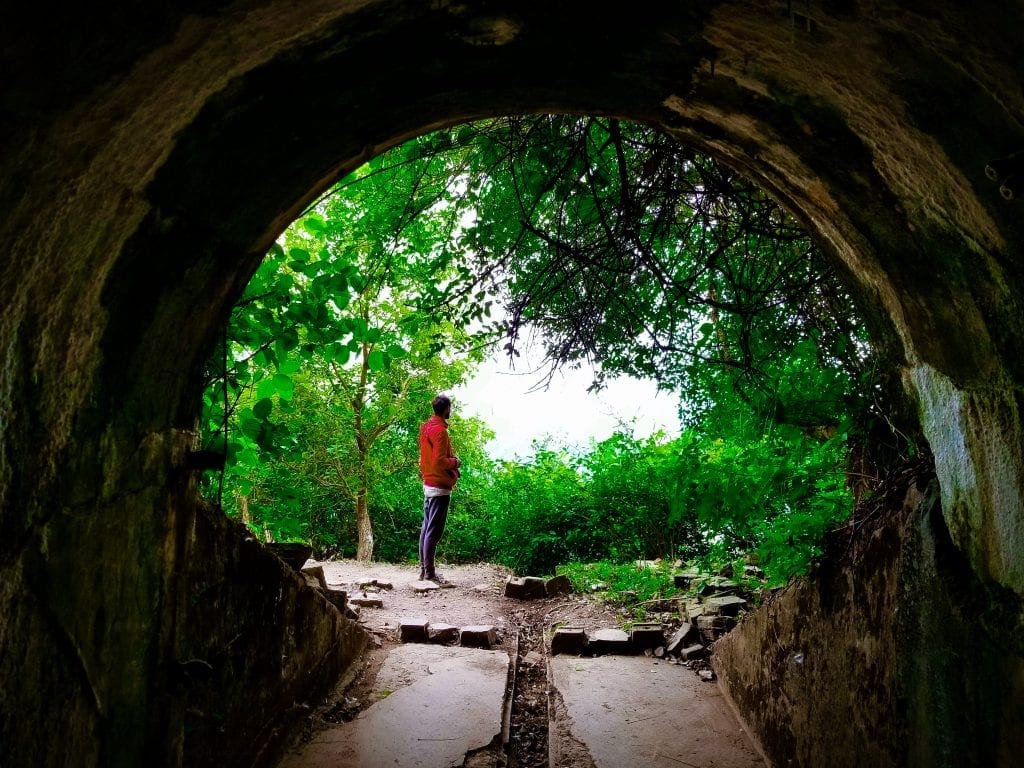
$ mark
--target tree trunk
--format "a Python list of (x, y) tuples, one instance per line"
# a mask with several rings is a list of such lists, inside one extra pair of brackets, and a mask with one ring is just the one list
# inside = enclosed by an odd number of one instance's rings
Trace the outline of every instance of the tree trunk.
[(357, 535), (358, 542), (356, 559), (361, 562), (368, 562), (372, 559), (374, 544), (371, 521), (368, 511), (368, 495), (367, 488), (360, 487), (356, 501)]

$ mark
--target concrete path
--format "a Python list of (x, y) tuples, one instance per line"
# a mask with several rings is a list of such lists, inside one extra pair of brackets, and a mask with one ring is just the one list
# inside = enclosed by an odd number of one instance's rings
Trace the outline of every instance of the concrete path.
[(766, 765), (743, 731), (716, 684), (701, 681), (691, 669), (646, 657), (606, 656), (592, 658), (557, 656), (550, 658), (550, 673), (556, 694), (552, 700), (549, 750), (553, 767), (654, 768), (752, 768)]
[(510, 658), (505, 652), (429, 645), (402, 645), (390, 651), (377, 677), (375, 689), (388, 694), (352, 720), (321, 731), (311, 741), (282, 760), (281, 768), (444, 768), (463, 765), (469, 753), (488, 746), (501, 734), (503, 704)]

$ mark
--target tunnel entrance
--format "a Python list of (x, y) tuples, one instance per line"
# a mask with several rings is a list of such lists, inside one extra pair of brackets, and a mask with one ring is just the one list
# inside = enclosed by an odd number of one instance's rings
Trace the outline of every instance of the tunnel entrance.
[[(1, 229), (11, 268), (3, 282), (0, 477), (1, 740), (9, 761), (58, 765), (71, 753), (85, 763), (138, 764), (154, 754), (178, 765), (187, 717), (178, 691), (202, 641), (225, 648), (233, 638), (202, 626), (189, 611), (195, 594), (217, 594), (220, 607), (231, 607), (256, 555), (240, 544), (233, 569), (203, 571), (194, 530), (213, 522), (195, 502), (195, 399), (202, 363), (236, 298), (283, 226), (338, 177), (410, 136), (485, 115), (554, 111), (622, 117), (650, 123), (722, 159), (768, 189), (806, 224), (851, 279), (851, 289), (897, 360), (936, 458), (942, 513), (932, 522), (958, 558), (973, 603), (1007, 620), (983, 624), (995, 649), (966, 674), (917, 667), (898, 683), (897, 700), (922, 716), (906, 760), (924, 766), (950, 754), (971, 761), (970, 739), (983, 732), (1002, 756), (1015, 755), (1020, 689), (1001, 685), (1020, 678), (1020, 644), (1005, 627), (1019, 625), (1024, 587), (1024, 460), (1020, 410), (1024, 337), (1018, 201), (1005, 198), (1024, 139), (1018, 9), (1002, 3), (980, 9), (940, 1), (923, 8), (827, 3), (798, 12), (784, 3), (633, 4), (614, 15), (600, 15), (581, 3), (430, 3), (294, 4), (257, 0), (251, 3), (189, 4), (138, 19), (117, 2), (63, 7), (59, 25), (32, 18), (35, 9), (3, 26), (5, 77), (2, 93), (4, 152), (0, 160)], [(1011, 701), (1002, 711), (924, 707), (928, 697), (954, 701)], [(299, 623), (319, 610), (299, 596), (287, 611)], [(938, 621), (924, 621), (916, 638), (940, 639)], [(994, 183), (984, 173), (994, 160), (1010, 174)], [(254, 709), (285, 711), (290, 693)], [(265, 724), (250, 710), (243, 719), (257, 735)], [(268, 613), (280, 607), (267, 587)], [(65, 733), (59, 745), (39, 734)]]
[[(901, 451), (914, 450), (915, 425), (891, 426), (901, 417), (862, 322), (837, 276), (798, 225), (761, 191), (727, 169), (652, 129), (615, 120), (542, 116), (498, 119), (426, 135), (357, 170), (279, 237), (235, 308), (226, 335), (207, 365), (201, 444), (208, 453), (226, 455), (227, 471), (210, 474), (205, 491), (264, 539), (304, 538), (319, 558), (331, 553), (399, 562), (416, 556), (420, 484), (414, 460), (416, 433), (434, 395), (464, 381), (492, 348), (512, 371), (527, 334), (538, 336), (549, 370), (535, 373), (540, 381), (586, 359), (599, 363), (591, 389), (620, 374), (652, 378), (684, 411), (685, 434), (647, 440), (623, 426), (600, 436), (600, 445), (537, 447), (519, 474), (486, 455), (482, 403), (461, 400), (450, 428), (467, 469), (456, 509), (459, 543), (446, 552), (457, 561), (490, 561), (545, 574), (570, 561), (694, 558), (716, 548), (715, 571), (734, 558), (757, 556), (774, 586), (803, 570), (827, 530), (848, 517), (854, 497), (868, 490)], [(546, 497), (550, 512), (528, 501), (535, 492)], [(546, 473), (553, 478), (546, 490), (531, 477)], [(530, 422), (529, 409), (514, 418)]]

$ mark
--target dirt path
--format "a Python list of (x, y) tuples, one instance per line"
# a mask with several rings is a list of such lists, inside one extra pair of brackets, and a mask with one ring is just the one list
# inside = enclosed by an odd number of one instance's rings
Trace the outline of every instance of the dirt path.
[[(360, 623), (373, 634), (374, 642), (364, 656), (362, 669), (333, 707), (314, 716), (308, 736), (338, 723), (349, 721), (392, 692), (377, 681), (388, 655), (399, 645), (398, 626), (403, 619), (424, 618), (435, 624), (444, 623), (459, 627), (484, 624), (496, 626), (498, 641), (496, 648), (510, 654), (514, 668), (514, 692), (506, 730), (508, 766), (546, 766), (548, 762), (548, 689), (545, 665), (521, 661), (531, 652), (543, 655), (546, 629), (554, 625), (568, 623), (588, 629), (616, 626), (617, 616), (596, 600), (574, 595), (524, 602), (504, 598), (503, 591), (509, 569), (490, 564), (455, 565), (439, 566), (439, 572), (456, 587), (425, 592), (416, 591), (419, 566), (384, 563), (363, 564), (353, 560), (307, 562), (323, 567), (329, 587), (347, 590), (349, 597), (381, 598), (382, 608), (360, 608)], [(360, 589), (360, 585), (373, 580), (391, 583), (392, 589)]]
[[(417, 566), (347, 561), (321, 562), (329, 586), (348, 590), (349, 597), (380, 598), (383, 607), (361, 607), (359, 621), (375, 637), (354, 680), (332, 705), (312, 717), (306, 745), (299, 745), (281, 765), (291, 768), (314, 768), (321, 765), (377, 765), (376, 759), (356, 754), (339, 761), (336, 744), (366, 735), (366, 721), (382, 722), (380, 708), (396, 708), (413, 694), (409, 690), (396, 697), (396, 678), (404, 685), (416, 683), (416, 675), (440, 673), (443, 654), (465, 649), (401, 645), (397, 628), (403, 619), (425, 618), (433, 625), (493, 625), (499, 640), (492, 653), (506, 660), (494, 669), (508, 670), (500, 716), (495, 709), (495, 740), (472, 751), (451, 765), (540, 768), (556, 757), (556, 766), (620, 767), (621, 755), (609, 751), (603, 741), (630, 743), (638, 758), (645, 754), (643, 765), (662, 764), (666, 754), (681, 762), (697, 753), (666, 753), (660, 728), (649, 740), (636, 724), (646, 691), (654, 691), (649, 673), (659, 676), (663, 690), (676, 690), (685, 702), (673, 701), (671, 706), (692, 708), (705, 723), (712, 717), (720, 718), (715, 729), (735, 735), (740, 729), (728, 713), (722, 721), (722, 701), (715, 685), (697, 683), (694, 671), (657, 659), (606, 657), (573, 664), (568, 657), (547, 658), (546, 640), (555, 625), (579, 626), (588, 631), (619, 626), (619, 616), (602, 603), (587, 596), (571, 595), (524, 602), (503, 597), (507, 569), (489, 564), (450, 566), (439, 570), (456, 587), (421, 592)], [(580, 720), (596, 721), (592, 713), (578, 702), (599, 706), (602, 713), (623, 712), (621, 728), (608, 721), (597, 735)], [(617, 684), (610, 691), (604, 684), (613, 672), (602, 672), (590, 683), (590, 661), (616, 666), (615, 658), (623, 660)], [(711, 765), (736, 766), (760, 765), (751, 752), (738, 763), (721, 750), (710, 744)], [(433, 699), (411, 707), (457, 706), (449, 690), (428, 694)], [(644, 668), (636, 680), (636, 692), (630, 692), (631, 671), (638, 663)], [(414, 673), (394, 673), (411, 654)], [(663, 720), (664, 698), (677, 699), (659, 692), (657, 718)], [(374, 580), (391, 584), (391, 588), (360, 587)], [(467, 720), (442, 726), (460, 732)], [(369, 744), (394, 737), (375, 734)], [(365, 725), (354, 732), (350, 729), (361, 721)], [(390, 754), (380, 764), (392, 765)], [(562, 675), (558, 686), (552, 675)], [(408, 722), (420, 722), (415, 714)], [(557, 740), (549, 745), (549, 733)], [(449, 741), (443, 738), (420, 741)]]

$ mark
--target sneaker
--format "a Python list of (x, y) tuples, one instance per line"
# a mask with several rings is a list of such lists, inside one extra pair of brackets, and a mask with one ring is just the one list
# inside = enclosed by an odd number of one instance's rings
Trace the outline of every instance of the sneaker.
[(449, 581), (439, 574), (435, 574), (427, 578), (428, 581), (436, 584), (443, 589), (456, 588), (455, 584)]

